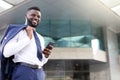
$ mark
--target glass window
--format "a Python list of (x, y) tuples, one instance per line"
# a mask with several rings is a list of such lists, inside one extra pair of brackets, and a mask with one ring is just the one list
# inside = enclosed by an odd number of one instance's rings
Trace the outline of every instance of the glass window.
[(47, 74), (46, 78), (47, 76), (47, 80), (90, 80), (89, 67), (89, 63), (86, 61), (84, 61), (80, 60), (82, 61), (78, 60), (50, 60), (49, 63), (47, 63), (44, 67), (45, 70)]
[(98, 25), (93, 25), (93, 24), (91, 25), (90, 21), (84, 20), (45, 20), (41, 22), (40, 27), (38, 27), (38, 31), (44, 36), (46, 43), (46, 45), (51, 41), (55, 43), (55, 47), (73, 47), (88, 48), (92, 47), (92, 41), (93, 39), (97, 39), (98, 41), (98, 48), (104, 50), (104, 38), (102, 30), (102, 27), (95, 27)]

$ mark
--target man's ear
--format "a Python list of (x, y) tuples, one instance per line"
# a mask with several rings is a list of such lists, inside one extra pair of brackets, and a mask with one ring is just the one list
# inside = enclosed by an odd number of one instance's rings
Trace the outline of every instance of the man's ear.
[(27, 17), (25, 15), (25, 23), (27, 26)]
[(27, 18), (27, 14), (25, 14), (25, 18)]

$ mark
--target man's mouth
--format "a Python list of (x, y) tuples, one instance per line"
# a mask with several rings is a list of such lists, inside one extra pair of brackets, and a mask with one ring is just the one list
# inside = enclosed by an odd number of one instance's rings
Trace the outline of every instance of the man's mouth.
[(38, 23), (36, 20), (32, 20), (32, 24), (37, 25)]

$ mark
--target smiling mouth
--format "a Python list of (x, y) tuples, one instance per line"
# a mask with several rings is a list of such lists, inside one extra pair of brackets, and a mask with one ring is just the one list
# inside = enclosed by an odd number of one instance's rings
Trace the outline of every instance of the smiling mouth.
[(31, 22), (35, 25), (37, 25), (39, 23), (35, 20), (34, 20)]

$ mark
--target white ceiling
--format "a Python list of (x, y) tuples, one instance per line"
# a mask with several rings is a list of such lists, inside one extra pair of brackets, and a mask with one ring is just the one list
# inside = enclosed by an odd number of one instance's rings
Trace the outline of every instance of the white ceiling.
[[(17, 2), (14, 2), (15, 0), (6, 0), (12, 2), (11, 4), (15, 4), (16, 6), (8, 10), (3, 13), (0, 14), (0, 20), (1, 28), (4, 24), (15, 23), (23, 23), (24, 19), (25, 12), (28, 7), (33, 6), (39, 6), (41, 8), (42, 14), (42, 20), (89, 20), (93, 25), (96, 24), (100, 26), (104, 26), (109, 28), (115, 31), (116, 32), (120, 32), (120, 17), (117, 15), (111, 10), (103, 4), (102, 4), (100, 0), (24, 0), (26, 1), (21, 0), (24, 2), (18, 4)], [(111, 2), (110, 5), (110, 7), (112, 7), (117, 4), (115, 3), (114, 2), (115, 1), (120, 2), (120, 0), (113, 0), (113, 2), (110, 0)], [(16, 0), (17, 1), (21, 1), (20, 0)], [(105, 0), (108, 1), (110, 1), (109, 0)], [(115, 4), (113, 5), (111, 3)], [(18, 5), (16, 5), (17, 3)]]
[(100, 0), (102, 3), (110, 9), (111, 9), (111, 11), (115, 12), (119, 17), (120, 15), (120, 0)]
[(15, 6), (23, 2), (24, 1), (26, 0), (0, 0), (0, 12), (2, 12)]
[(111, 8), (116, 7), (114, 6), (120, 5), (120, 0), (99, 0), (102, 2), (107, 6)]
[(4, 1), (14, 5), (16, 5), (26, 0), (2, 0)]

